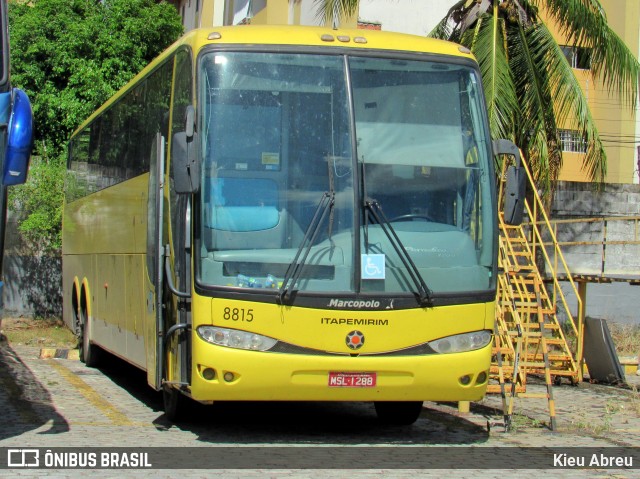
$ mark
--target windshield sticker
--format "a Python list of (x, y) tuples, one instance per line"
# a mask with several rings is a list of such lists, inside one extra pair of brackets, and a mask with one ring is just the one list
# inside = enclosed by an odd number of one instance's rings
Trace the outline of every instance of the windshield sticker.
[(264, 165), (265, 170), (276, 171), (280, 170), (280, 160), (279, 153), (275, 152), (263, 152), (261, 157), (262, 165)]
[(280, 161), (279, 157), (279, 153), (267, 152), (263, 152), (262, 155), (262, 164), (267, 165), (279, 165)]
[(361, 254), (361, 278), (365, 280), (376, 280), (385, 279), (385, 254)]

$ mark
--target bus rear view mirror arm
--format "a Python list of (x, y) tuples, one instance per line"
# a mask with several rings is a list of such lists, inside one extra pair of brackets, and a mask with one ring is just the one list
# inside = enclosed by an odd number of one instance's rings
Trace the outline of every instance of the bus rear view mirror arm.
[(506, 183), (504, 193), (504, 220), (507, 225), (518, 225), (522, 223), (524, 212), (524, 204), (526, 192), (526, 173), (522, 164), (522, 159), (519, 148), (512, 142), (508, 140), (501, 139), (493, 142), (494, 155), (508, 155), (514, 157), (514, 164), (509, 165), (506, 171)]
[(195, 132), (195, 110), (192, 105), (188, 105), (185, 110), (185, 132), (188, 139), (193, 139)]

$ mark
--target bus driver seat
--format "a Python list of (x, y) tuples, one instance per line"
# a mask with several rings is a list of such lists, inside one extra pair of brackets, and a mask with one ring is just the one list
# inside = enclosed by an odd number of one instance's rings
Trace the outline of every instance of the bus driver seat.
[(210, 200), (205, 206), (204, 217), (203, 240), (207, 250), (268, 249), (279, 249), (285, 247), (288, 238), (289, 220), (285, 209), (278, 209), (278, 192), (277, 183), (271, 179), (227, 177), (225, 178), (211, 178), (205, 186), (205, 193)]

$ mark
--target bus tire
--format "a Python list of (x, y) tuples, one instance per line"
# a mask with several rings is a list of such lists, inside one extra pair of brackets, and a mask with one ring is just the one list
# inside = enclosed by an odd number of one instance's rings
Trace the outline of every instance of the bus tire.
[(94, 368), (98, 367), (101, 361), (101, 354), (102, 352), (99, 347), (91, 343), (91, 322), (84, 307), (80, 307), (81, 338), (79, 342), (79, 356), (81, 361), (85, 363), (86, 366)]
[(418, 418), (422, 410), (423, 401), (376, 401), (374, 404), (378, 419), (385, 424), (394, 425), (412, 425)]
[(188, 398), (177, 389), (165, 384), (163, 387), (163, 402), (165, 415), (171, 422), (177, 422), (185, 418), (186, 410), (186, 404)]

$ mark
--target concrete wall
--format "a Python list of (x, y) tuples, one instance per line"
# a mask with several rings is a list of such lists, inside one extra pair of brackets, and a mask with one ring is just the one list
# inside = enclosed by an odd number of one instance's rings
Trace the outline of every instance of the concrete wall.
[(640, 216), (640, 184), (605, 184), (602, 191), (595, 191), (590, 183), (560, 181), (556, 190), (551, 213), (554, 218), (591, 217), (604, 216)]
[(30, 316), (39, 317), (62, 317), (62, 299), (61, 262), (60, 258), (20, 256), (7, 255), (4, 259), (3, 268), (4, 287), (3, 292), (3, 303), (4, 307), (3, 316), (8, 317)]
[[(560, 182), (555, 195), (551, 213), (553, 219), (569, 219), (607, 217), (607, 221), (570, 223), (558, 229), (558, 241), (586, 242), (621, 241), (638, 240), (640, 229), (637, 221), (626, 220), (615, 217), (640, 216), (640, 184), (607, 184), (602, 191), (594, 191), (589, 183)], [(603, 272), (607, 275), (617, 277), (640, 276), (640, 245), (625, 244), (621, 245), (609, 244), (604, 251), (601, 245), (584, 245), (561, 248), (573, 274), (598, 275)], [(622, 323), (640, 324), (640, 287), (623, 282), (614, 282), (610, 284), (587, 283), (586, 315)], [(575, 302), (569, 297), (569, 305), (575, 311)], [(562, 289), (569, 293), (569, 284), (565, 283)]]
[(57, 257), (45, 256), (35, 257), (26, 253), (27, 249), (22, 243), (18, 230), (18, 226), (15, 218), (9, 215), (6, 229), (5, 242), (5, 252), (2, 267), (2, 276), (4, 284), (2, 298), (5, 317), (15, 316), (62, 317), (62, 282), (61, 275), (62, 271), (61, 259)]
[[(602, 191), (594, 191), (590, 184), (562, 182), (557, 189), (552, 209), (552, 218), (560, 220), (567, 219), (572, 222), (557, 222), (556, 236), (559, 242), (574, 243), (561, 246), (570, 270), (573, 274), (618, 277), (640, 277), (640, 244), (636, 244), (640, 239), (640, 223), (637, 219), (640, 214), (640, 185), (620, 184), (606, 184)], [(585, 217), (584, 221), (578, 220)]]

